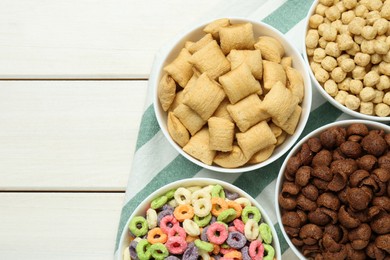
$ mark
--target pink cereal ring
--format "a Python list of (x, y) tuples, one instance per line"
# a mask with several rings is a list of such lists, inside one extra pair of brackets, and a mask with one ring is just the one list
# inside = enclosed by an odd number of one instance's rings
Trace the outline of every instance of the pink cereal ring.
[(183, 238), (184, 240), (186, 237), (186, 233), (184, 229), (185, 228), (183, 228), (178, 225), (177, 225), (172, 226), (168, 231), (168, 237), (178, 236)]
[(170, 253), (173, 254), (183, 254), (187, 247), (187, 242), (182, 237), (178, 236), (170, 236), (165, 244), (165, 245)]
[(179, 226), (177, 219), (175, 219), (173, 215), (168, 215), (164, 217), (163, 217), (160, 222), (160, 227), (164, 233), (168, 234), (169, 230), (173, 227), (175, 226)]
[(215, 244), (219, 245), (223, 244), (226, 240), (228, 236), (228, 231), (225, 225), (221, 223), (215, 222), (212, 224), (211, 224), (207, 230), (207, 237), (210, 242)]
[(238, 231), (236, 227), (232, 226), (229, 226), (228, 228), (228, 232), (237, 231)]
[(251, 242), (249, 246), (249, 253), (250, 257), (254, 260), (262, 260), (264, 255), (264, 246), (261, 241), (257, 240), (255, 240)]
[(244, 233), (245, 224), (239, 219), (235, 219), (233, 222), (234, 226), (237, 230), (238, 231), (242, 233)]
[(229, 253), (233, 251), (235, 251), (235, 249), (231, 248), (220, 248), (220, 253), (222, 253), (224, 255)]

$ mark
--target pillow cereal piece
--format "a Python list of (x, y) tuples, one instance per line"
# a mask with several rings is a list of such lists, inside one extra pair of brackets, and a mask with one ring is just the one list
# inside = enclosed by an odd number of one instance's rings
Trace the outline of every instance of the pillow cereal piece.
[(262, 58), (266, 60), (271, 61), (278, 63), (280, 63), (281, 59), (284, 55), (285, 51), (283, 46), (279, 41), (272, 37), (268, 36), (260, 36), (254, 46), (256, 50), (258, 48), (261, 52)]
[(294, 68), (290, 67), (288, 67), (285, 69), (287, 78), (288, 79), (287, 88), (289, 88), (296, 97), (298, 97), (300, 104), (303, 100), (304, 94), (304, 85), (303, 78), (300, 72)]
[(219, 32), (221, 28), (226, 27), (230, 25), (230, 20), (226, 18), (221, 18), (223, 19), (218, 19), (208, 24), (203, 30), (206, 33), (210, 33), (213, 37), (214, 39), (219, 40)]
[(286, 132), (291, 135), (295, 132), (296, 127), (299, 121), (302, 109), (300, 106), (296, 106), (295, 110), (293, 112), (286, 122), (282, 124), (280, 123), (275, 119), (272, 120), (273, 122)]
[(211, 80), (204, 72), (196, 81), (194, 87), (191, 87), (184, 97), (183, 103), (188, 106), (201, 116), (200, 117), (204, 120), (208, 120), (218, 107), (222, 101), (225, 97), (225, 94), (223, 90), (216, 81)]
[(183, 148), (184, 151), (191, 156), (199, 160), (208, 165), (211, 165), (215, 156), (216, 152), (215, 150), (210, 150), (209, 147), (209, 132), (207, 128), (203, 128), (193, 136), (191, 137), (189, 141)]
[(164, 111), (167, 111), (173, 102), (175, 98), (176, 92), (176, 84), (172, 77), (171, 78), (168, 74), (164, 74), (159, 83), (158, 90), (158, 97), (161, 105)]
[(264, 110), (271, 115), (272, 119), (278, 122), (277, 126), (283, 125), (288, 119), (292, 114), (298, 105), (299, 101), (297, 97), (293, 95), (291, 91), (284, 86), (279, 80), (265, 96), (263, 101), (261, 105)]
[(187, 144), (190, 138), (190, 134), (188, 132), (186, 128), (180, 121), (173, 113), (174, 112), (169, 112), (168, 114), (167, 125), (168, 131), (173, 140), (181, 147), (182, 147)]
[(277, 141), (276, 146), (278, 146), (282, 144), (286, 139), (288, 135), (284, 130), (277, 138)]
[(230, 102), (230, 103), (234, 104), (246, 97), (252, 94), (260, 92), (262, 91), (260, 84), (253, 76), (248, 66), (244, 63), (238, 67), (224, 75), (218, 78), (220, 83), (221, 83), (224, 90)]
[(164, 71), (168, 73), (180, 86), (184, 88), (189, 80), (192, 76), (193, 72), (191, 63), (189, 63), (189, 59), (191, 58), (191, 54), (189, 53), (187, 49), (183, 48), (180, 52), (177, 58), (172, 62), (166, 66), (164, 67)]
[(190, 80), (188, 82), (186, 86), (183, 91), (185, 97), (186, 94), (187, 96), (187, 94), (192, 88), (196, 88), (196, 82), (199, 77), (200, 76), (198, 76), (194, 73)]
[(183, 89), (182, 91), (176, 92), (175, 98), (174, 99), (168, 111), (172, 111), (173, 112), (176, 108), (178, 106), (183, 103), (184, 93)]
[(188, 130), (192, 136), (196, 134), (206, 123), (206, 121), (201, 118), (197, 113), (187, 106), (183, 104), (180, 104), (173, 112), (174, 114), (182, 123)]
[(250, 164), (255, 164), (260, 163), (268, 159), (272, 154), (276, 146), (277, 145), (270, 145), (262, 149), (253, 155), (251, 158), (248, 162)]
[(215, 150), (225, 152), (231, 151), (233, 143), (235, 126), (232, 122), (226, 119), (216, 117), (212, 117), (208, 119), (208, 124), (210, 136), (210, 140), (209, 147), (211, 150)]
[(238, 50), (242, 50), (246, 49), (247, 50), (254, 49), (254, 45), (255, 41), (254, 37), (253, 26), (251, 23), (243, 23), (239, 24), (236, 24), (221, 28), (219, 32), (220, 42), (221, 48), (224, 54), (228, 54), (231, 50), (235, 49)]
[(262, 79), (263, 70), (262, 65), (262, 61), (261, 52), (258, 50), (231, 50), (228, 56), (227, 57), (228, 59), (231, 63), (231, 69), (235, 69), (236, 68), (243, 63), (247, 64), (251, 71), (254, 77), (259, 80)]
[(199, 40), (198, 41), (191, 44), (187, 44), (186, 49), (192, 54), (199, 50), (209, 43), (209, 42), (213, 41), (213, 38), (211, 34), (207, 34), (204, 36)]
[(222, 75), (226, 73), (230, 70), (230, 63), (225, 56), (217, 42), (214, 40), (207, 44), (202, 48), (193, 54), (189, 60), (190, 63), (194, 65), (196, 69), (203, 73), (207, 73), (211, 79), (215, 79)]
[(278, 63), (270, 61), (263, 61), (263, 74), (264, 88), (267, 92), (268, 91), (272, 88), (275, 83), (279, 81), (285, 85), (286, 85), (287, 79), (285, 69), (284, 71), (283, 66)]
[(292, 67), (292, 57), (290, 56), (286, 56), (282, 58), (280, 63), (283, 67), (285, 69), (288, 67)]
[(245, 156), (249, 160), (255, 153), (268, 146), (276, 144), (277, 141), (271, 129), (266, 121), (264, 120), (252, 127), (247, 131), (243, 133), (237, 133), (236, 136), (237, 141)]
[(283, 131), (280, 127), (275, 124), (276, 123), (271, 122), (270, 124), (269, 122), (269, 125), (271, 129), (271, 130), (277, 139), (280, 135), (281, 135)]
[(223, 118), (228, 120), (232, 122), (234, 122), (229, 113), (227, 109), (227, 107), (230, 103), (228, 99), (226, 97), (221, 103), (216, 110), (213, 115), (215, 117)]
[(259, 122), (269, 118), (271, 116), (262, 109), (261, 102), (262, 102), (257, 94), (252, 94), (233, 105), (227, 105), (227, 109), (230, 115), (233, 119), (240, 131), (243, 132), (247, 131), (248, 129)]
[(233, 145), (232, 151), (228, 152), (218, 152), (215, 157), (214, 159), (214, 163), (222, 167), (227, 168), (236, 168), (241, 166), (245, 164), (248, 160), (244, 155), (240, 147), (236, 145)]

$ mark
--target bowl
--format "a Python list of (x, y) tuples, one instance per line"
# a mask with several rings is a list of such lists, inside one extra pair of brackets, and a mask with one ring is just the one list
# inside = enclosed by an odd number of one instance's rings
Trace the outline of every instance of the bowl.
[(176, 189), (180, 187), (185, 187), (185, 188), (201, 186), (202, 187), (212, 185), (220, 185), (226, 190), (237, 193), (241, 197), (247, 198), (251, 203), (251, 204), (259, 209), (261, 214), (261, 221), (265, 223), (269, 224), (273, 239), (271, 244), (275, 250), (275, 259), (281, 259), (281, 251), (277, 234), (271, 221), (269, 217), (265, 211), (262, 207), (257, 201), (244, 191), (237, 187), (229, 183), (215, 179), (207, 178), (192, 178), (190, 179), (184, 179), (173, 182), (156, 190), (156, 191), (151, 194), (142, 202), (139, 205), (134, 211), (129, 218), (121, 235), (119, 243), (119, 254), (116, 255), (116, 260), (122, 260), (122, 253), (124, 252), (125, 248), (129, 246), (130, 242), (130, 233), (128, 227), (132, 218), (141, 215), (145, 216), (145, 212), (150, 206), (152, 200), (165, 194), (172, 189)]
[[(319, 2), (318, 0), (315, 0), (309, 10), (305, 23), (305, 28), (303, 34), (302, 33), (303, 39), (303, 55), (307, 66), (307, 70), (308, 70), (314, 86), (324, 98), (334, 106), (343, 112), (358, 119), (378, 121), (381, 122), (390, 122), (390, 116), (383, 117), (372, 115), (362, 113), (356, 110), (353, 110), (340, 103), (333, 97), (325, 91), (324, 87), (319, 83), (315, 76), (311, 67), (308, 55), (306, 50), (306, 41), (305, 41), (307, 33), (310, 27), (309, 24), (309, 18), (316, 12), (316, 8)], [(342, 51), (342, 54), (346, 52)], [(354, 57), (352, 55), (352, 60)]]
[(272, 155), (266, 160), (256, 164), (246, 165), (236, 168), (225, 168), (212, 163), (212, 165), (206, 164), (184, 152), (182, 148), (173, 140), (168, 131), (167, 126), (167, 113), (162, 108), (158, 98), (157, 87), (164, 72), (163, 68), (177, 57), (178, 53), (184, 46), (187, 41), (197, 41), (205, 34), (202, 29), (212, 21), (208, 21), (200, 24), (190, 29), (185, 33), (178, 36), (162, 50), (160, 57), (157, 61), (151, 75), (150, 83), (154, 90), (153, 97), (155, 114), (159, 125), (164, 135), (168, 141), (176, 150), (179, 153), (191, 162), (210, 170), (229, 173), (237, 173), (251, 171), (265, 166), (281, 157), (297, 140), (304, 128), (309, 116), (311, 106), (312, 96), (311, 84), (305, 63), (301, 55), (293, 45), (287, 41), (283, 34), (274, 28), (266, 24), (253, 20), (241, 18), (229, 18), (232, 24), (252, 22), (254, 34), (256, 39), (260, 36), (270, 36), (276, 38), (283, 46), (285, 50), (285, 56), (291, 56), (293, 60), (293, 67), (299, 71), (302, 76), (304, 83), (304, 88), (305, 94), (301, 104), (302, 110), (300, 119), (294, 134), (287, 137), (284, 143), (276, 147)]
[[(319, 137), (322, 132), (329, 129), (333, 127), (341, 127), (346, 128), (353, 124), (365, 124), (369, 130), (377, 129), (375, 130), (382, 130), (386, 133), (390, 133), (390, 128), (389, 126), (379, 122), (374, 121), (355, 119), (351, 120), (345, 120), (339, 121), (325, 125), (313, 131), (300, 140), (291, 150), (286, 157), (285, 160), (280, 169), (277, 179), (275, 191), (275, 205), (277, 220), (280, 225), (281, 231), (283, 235), (289, 246), (297, 256), (301, 259), (306, 259), (298, 247), (296, 247), (288, 235), (287, 232), (291, 232), (291, 228), (287, 231), (282, 221), (282, 209), (280, 205), (281, 195), (283, 184), (286, 179), (286, 173), (285, 173), (288, 161), (293, 157), (299, 152), (300, 152), (303, 144), (307, 142), (310, 138)], [(328, 185), (323, 188), (326, 189), (334, 189), (334, 186), (328, 186)], [(292, 211), (297, 212), (298, 208), (295, 207), (288, 210)], [(332, 190), (321, 191), (319, 188), (319, 194), (327, 192)], [(314, 178), (311, 174), (310, 184), (312, 184)], [(340, 225), (340, 222), (338, 222), (334, 225)], [(295, 181), (295, 175), (293, 180), (291, 181)], [(333, 203), (333, 205), (337, 205), (337, 203)], [(358, 259), (353, 257), (350, 259)], [(320, 205), (324, 208), (323, 204)], [(284, 199), (287, 195), (282, 198)], [(387, 145), (388, 150), (389, 145)], [(301, 191), (299, 187), (299, 192)], [(303, 225), (302, 223), (300, 229)], [(333, 259), (338, 259), (337, 257)]]

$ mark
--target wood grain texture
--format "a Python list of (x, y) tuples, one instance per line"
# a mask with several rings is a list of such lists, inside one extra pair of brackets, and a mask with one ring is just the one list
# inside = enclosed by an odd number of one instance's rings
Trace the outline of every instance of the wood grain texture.
[(147, 81), (0, 81), (0, 190), (125, 190), (128, 178), (143, 110), (147, 87)]
[(7, 259), (75, 259), (84, 259), (105, 260), (113, 258), (116, 234), (124, 193), (105, 193), (99, 194), (77, 193), (0, 193), (0, 207), (3, 212), (0, 216), (0, 259)]

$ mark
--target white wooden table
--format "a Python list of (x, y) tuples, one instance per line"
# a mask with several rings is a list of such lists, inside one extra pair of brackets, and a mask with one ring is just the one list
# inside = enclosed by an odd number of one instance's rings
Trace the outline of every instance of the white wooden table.
[[(216, 1), (202, 0), (193, 1), (171, 0), (166, 1), (104, 0), (75, 0), (59, 1), (37, 0), (0, 0), (0, 7), (0, 259), (112, 259), (119, 218), (146, 96), (147, 82), (155, 53), (164, 43), (196, 21), (225, 16), (238, 16), (262, 18), (262, 8), (276, 8), (287, 0), (270, 1), (261, 6), (262, 1), (220, 0)], [(292, 39), (296, 33), (293, 28), (289, 33)]]

